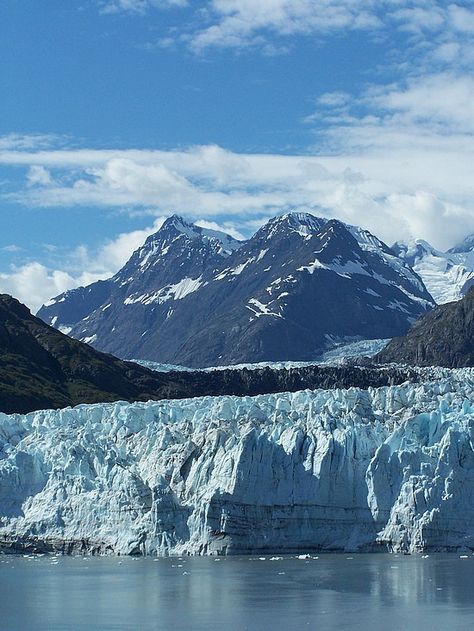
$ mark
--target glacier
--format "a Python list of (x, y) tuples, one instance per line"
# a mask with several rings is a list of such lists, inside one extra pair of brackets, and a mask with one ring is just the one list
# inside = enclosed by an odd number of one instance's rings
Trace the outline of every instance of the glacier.
[(35, 412), (25, 415), (0, 415), (0, 550), (131, 555), (212, 555), (323, 550), (420, 552), (474, 549), (474, 370), (455, 371), (441, 370), (435, 381), (374, 389), (321, 390), (243, 397), (226, 396), (130, 404), (123, 402)]
[(438, 305), (460, 300), (474, 283), (474, 262), (473, 239), (468, 237), (464, 242), (446, 252), (439, 251), (423, 239), (417, 239), (407, 242), (396, 242), (392, 248), (396, 255), (414, 270), (422, 279), (431, 296), (435, 299)]
[(209, 372), (227, 370), (239, 370), (243, 369), (256, 370), (263, 368), (270, 368), (276, 370), (310, 367), (317, 365), (333, 365), (344, 364), (346, 360), (357, 359), (363, 357), (372, 358), (387, 345), (390, 339), (374, 339), (340, 340), (328, 337), (328, 349), (312, 361), (269, 361), (208, 367), (204, 368), (194, 368), (178, 365), (160, 363), (147, 360), (133, 359), (131, 361), (156, 372), (171, 372), (175, 371), (186, 372)]

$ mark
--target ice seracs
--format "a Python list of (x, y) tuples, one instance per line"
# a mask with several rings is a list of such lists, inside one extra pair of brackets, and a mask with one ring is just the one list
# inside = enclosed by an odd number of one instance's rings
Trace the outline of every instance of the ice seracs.
[(471, 437), (474, 431), (474, 373), (466, 371), (441, 371), (437, 382), (364, 390), (305, 391), (292, 394), (264, 395), (252, 398), (223, 397), (140, 404), (119, 403), (11, 416), (0, 415), (0, 545), (5, 549), (52, 550), (69, 552), (155, 555), (306, 552), (313, 550), (371, 550), (379, 548), (403, 551), (474, 549), (474, 454)]

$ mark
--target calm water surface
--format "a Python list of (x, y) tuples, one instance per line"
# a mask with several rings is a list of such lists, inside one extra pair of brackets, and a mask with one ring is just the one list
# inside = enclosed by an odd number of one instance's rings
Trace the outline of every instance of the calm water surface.
[(223, 558), (218, 561), (212, 558), (140, 559), (0, 556), (0, 629), (7, 631), (22, 630), (104, 630), (115, 629), (189, 631), (298, 630), (302, 629), (337, 630), (445, 630), (474, 630), (474, 555), (464, 559), (456, 555), (432, 555), (427, 558), (377, 554), (373, 555), (323, 555), (309, 560), (287, 557), (275, 561), (268, 557)]

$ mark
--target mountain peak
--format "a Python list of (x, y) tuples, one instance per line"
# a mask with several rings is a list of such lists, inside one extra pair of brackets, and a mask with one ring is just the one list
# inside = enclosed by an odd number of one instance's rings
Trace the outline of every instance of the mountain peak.
[(149, 237), (145, 243), (145, 248), (153, 247), (156, 251), (156, 244), (161, 241), (164, 247), (175, 239), (184, 237), (189, 240), (203, 240), (211, 244), (216, 252), (224, 256), (239, 248), (242, 243), (225, 232), (213, 229), (202, 227), (187, 221), (181, 216), (174, 214), (166, 219), (160, 229)]
[(323, 226), (327, 223), (327, 219), (317, 217), (309, 213), (303, 212), (298, 212), (294, 211), (289, 213), (272, 218), (260, 229), (260, 233), (267, 238), (271, 238), (277, 234), (281, 234), (290, 232), (298, 234), (304, 238), (308, 238), (320, 231)]
[(30, 309), (25, 305), (20, 302), (15, 298), (8, 294), (0, 294), (0, 310), (5, 310), (15, 314), (20, 317), (27, 317), (31, 316)]
[(165, 220), (163, 224), (158, 232), (166, 231), (172, 228), (189, 236), (197, 234), (197, 226), (193, 223), (185, 220), (181, 215), (173, 214)]
[(194, 238), (198, 237), (197, 227), (192, 223), (188, 222), (182, 217), (176, 214), (174, 214), (167, 218), (159, 229), (154, 233), (148, 237), (147, 241), (152, 242), (162, 238), (170, 233), (176, 234), (174, 233), (184, 234), (189, 237)]

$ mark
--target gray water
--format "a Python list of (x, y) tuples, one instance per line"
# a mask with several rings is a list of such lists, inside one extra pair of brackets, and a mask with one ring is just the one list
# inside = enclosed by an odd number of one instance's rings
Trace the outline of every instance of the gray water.
[(250, 558), (212, 558), (154, 559), (0, 556), (0, 628), (7, 631), (22, 630), (146, 630), (195, 631), (294, 630), (306, 629), (333, 630), (442, 630), (474, 629), (474, 556), (464, 559), (457, 555), (433, 555), (427, 558), (377, 554), (373, 555), (323, 555), (308, 560), (288, 557), (277, 560)]

